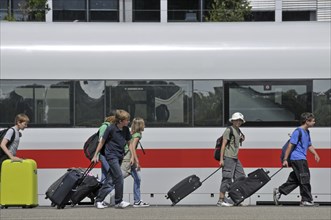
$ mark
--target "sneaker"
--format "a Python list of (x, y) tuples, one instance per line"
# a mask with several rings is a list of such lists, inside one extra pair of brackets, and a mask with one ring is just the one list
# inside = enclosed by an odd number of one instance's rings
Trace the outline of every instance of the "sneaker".
[(233, 206), (233, 204), (223, 201), (221, 204), (221, 207), (229, 207)]
[(96, 208), (100, 209), (104, 209), (105, 208), (109, 206), (107, 206), (102, 202), (96, 202)]
[(116, 203), (114, 207), (117, 208), (122, 208), (123, 209), (129, 206), (131, 204), (128, 202), (123, 201), (121, 202), (117, 204)]
[(302, 201), (300, 204), (300, 206), (315, 206), (314, 202), (312, 200), (311, 202), (307, 201)]
[(147, 207), (151, 205), (148, 203), (146, 203), (140, 200), (139, 202), (135, 202), (133, 205), (133, 207), (137, 208), (138, 207)]
[(234, 205), (225, 201), (220, 200), (217, 202), (217, 206), (220, 207), (230, 207)]
[(273, 198), (275, 205), (279, 205), (279, 200), (281, 196), (281, 194), (278, 189), (279, 188), (274, 188), (273, 193)]

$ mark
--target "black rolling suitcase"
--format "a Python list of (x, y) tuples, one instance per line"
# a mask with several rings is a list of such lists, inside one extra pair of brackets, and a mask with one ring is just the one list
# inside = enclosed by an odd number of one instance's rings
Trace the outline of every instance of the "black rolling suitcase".
[(70, 201), (71, 199), (71, 206), (75, 206), (75, 205), (80, 203), (83, 199), (87, 197), (91, 199), (91, 203), (94, 204), (95, 197), (96, 197), (98, 192), (102, 185), (102, 183), (94, 176), (90, 176), (88, 175), (83, 181), (76, 189), (74, 193), (72, 195)]
[(204, 181), (205, 181), (217, 172), (217, 171), (222, 168), (220, 167), (211, 174), (206, 178), (202, 181), (200, 181), (200, 179), (198, 176), (194, 175), (189, 176), (184, 179), (177, 184), (169, 190), (166, 196), (166, 198), (171, 200), (172, 202), (172, 206), (176, 205), (176, 204), (188, 195), (200, 187)]
[(265, 171), (265, 170), (261, 168), (256, 170), (251, 173), (249, 173), (247, 177), (240, 178), (233, 183), (231, 185), (228, 194), (229, 192), (229, 197), (233, 200), (234, 204), (234, 205), (238, 205), (256, 192), (271, 180), (271, 178), (279, 172), (279, 171), (283, 169), (281, 168), (269, 178), (269, 174), (268, 176), (269, 171)]
[(76, 189), (78, 185), (80, 185), (88, 173), (94, 168), (95, 164), (96, 163), (91, 163), (84, 173), (83, 173), (78, 169), (68, 169), (68, 171), (50, 186), (46, 192), (46, 199), (50, 199), (52, 203), (52, 206), (57, 206), (58, 209), (62, 209), (66, 206)]

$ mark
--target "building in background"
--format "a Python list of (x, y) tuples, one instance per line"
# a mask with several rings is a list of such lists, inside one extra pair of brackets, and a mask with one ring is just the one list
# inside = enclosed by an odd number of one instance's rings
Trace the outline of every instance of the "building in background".
[[(66, 21), (70, 22), (74, 21), (85, 22), (181, 22), (205, 22), (213, 0), (114, 0), (48, 0), (47, 3), (50, 9), (46, 14), (45, 19), (46, 22), (61, 22)], [(251, 15), (244, 20), (249, 21), (273, 21), (277, 22), (286, 21), (331, 21), (331, 0), (249, 0), (252, 10)], [(24, 20), (24, 14), (20, 8), (19, 3), (29, 0), (0, 0), (0, 19), (4, 20), (9, 10), (15, 20)]]

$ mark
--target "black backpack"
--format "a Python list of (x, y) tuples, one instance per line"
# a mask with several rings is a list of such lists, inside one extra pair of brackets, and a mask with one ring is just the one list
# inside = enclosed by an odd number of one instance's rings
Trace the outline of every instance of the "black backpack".
[[(90, 136), (85, 142), (83, 148), (85, 156), (90, 160), (92, 160), (96, 150), (99, 143), (99, 133), (100, 127), (97, 132)], [(100, 150), (100, 154), (104, 155), (105, 151), (104, 147)], [(111, 125), (112, 124), (108, 124), (105, 122), (101, 125), (107, 125), (107, 127)]]
[(84, 148), (83, 146), (85, 156), (91, 161), (94, 155), (99, 142), (99, 131), (98, 131), (88, 138), (84, 144)]
[[(9, 150), (10, 148), (10, 146), (15, 139), (16, 134), (14, 133), (16, 133), (14, 129), (12, 128), (7, 128), (0, 131), (0, 145), (2, 141), (8, 130), (11, 129), (13, 130), (13, 134), (11, 138), (7, 143), (7, 145), (6, 145)], [(6, 155), (5, 154), (1, 147), (0, 148), (0, 156)]]
[[(290, 167), (290, 158), (292, 153), (295, 149), (295, 148), (301, 140), (302, 136), (302, 131), (303, 133), (302, 129), (298, 128), (294, 130), (294, 133), (297, 129), (299, 132), (298, 140), (297, 142), (293, 147), (287, 159), (289, 165)], [(290, 143), (290, 139), (283, 145), (281, 154), (280, 159), (281, 159), (281, 163), (283, 163), (284, 158), (285, 154), (286, 151), (289, 143)], [(307, 130), (309, 136), (310, 138), (309, 130)]]
[[(223, 140), (223, 135), (221, 136), (216, 140), (216, 144), (214, 152), (214, 159), (218, 161), (220, 161), (220, 153)], [(234, 138), (233, 130), (232, 126), (227, 127), (230, 129), (230, 139), (231, 139), (233, 135)], [(239, 133), (242, 134), (242, 133), (239, 128)]]

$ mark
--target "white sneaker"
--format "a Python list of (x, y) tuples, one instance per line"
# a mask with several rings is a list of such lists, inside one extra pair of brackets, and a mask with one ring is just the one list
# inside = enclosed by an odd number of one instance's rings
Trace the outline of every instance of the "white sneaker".
[(113, 207), (118, 208), (122, 208), (123, 209), (129, 206), (131, 204), (128, 202), (122, 201), (121, 203), (115, 204), (115, 206)]
[(217, 202), (217, 206), (220, 207), (230, 207), (234, 205), (230, 203), (225, 201), (220, 200)]
[(133, 205), (133, 207), (137, 208), (138, 207), (147, 207), (151, 205), (148, 203), (146, 203), (140, 200), (139, 202), (135, 202)]
[(102, 202), (96, 202), (96, 208), (101, 209), (103, 209), (107, 207), (107, 205), (106, 205)]
[(300, 206), (315, 206), (314, 202), (312, 201), (313, 202), (306, 201), (302, 201), (300, 204)]
[(233, 205), (233, 204), (223, 201), (221, 204), (222, 207), (232, 207)]

